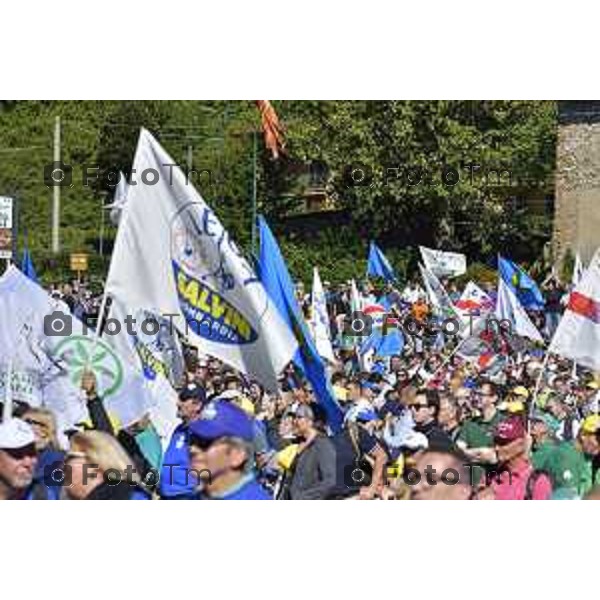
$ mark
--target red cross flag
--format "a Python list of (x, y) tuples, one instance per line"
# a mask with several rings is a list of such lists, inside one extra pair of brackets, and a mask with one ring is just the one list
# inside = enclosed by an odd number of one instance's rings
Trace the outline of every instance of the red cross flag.
[(595, 370), (600, 371), (600, 248), (595, 254), (589, 266), (579, 283), (570, 295), (567, 307), (548, 350), (573, 360), (577, 363)]

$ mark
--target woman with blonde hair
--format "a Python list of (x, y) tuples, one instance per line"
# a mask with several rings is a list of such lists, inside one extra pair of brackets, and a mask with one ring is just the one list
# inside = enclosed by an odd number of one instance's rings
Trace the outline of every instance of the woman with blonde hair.
[(150, 499), (150, 494), (145, 490), (133, 461), (113, 436), (101, 431), (85, 431), (76, 433), (70, 438), (71, 446), (65, 458), (65, 468), (66, 478), (64, 488), (68, 499), (127, 500)]
[(50, 410), (43, 408), (27, 408), (21, 417), (32, 427), (35, 437), (35, 443), (38, 459), (29, 496), (32, 499), (59, 499), (63, 470), (64, 454), (61, 450), (57, 438), (57, 427), (54, 415)]

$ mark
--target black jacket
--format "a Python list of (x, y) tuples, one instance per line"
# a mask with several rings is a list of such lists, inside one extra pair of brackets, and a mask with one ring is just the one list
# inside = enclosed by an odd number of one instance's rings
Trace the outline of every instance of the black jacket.
[(320, 433), (297, 457), (294, 464), (289, 487), (289, 499), (326, 499), (332, 494), (336, 484), (336, 455), (334, 446), (330, 439)]
[(419, 425), (415, 427), (415, 430), (425, 435), (428, 441), (428, 449), (431, 451), (450, 452), (455, 450), (455, 445), (451, 437), (434, 421), (432, 421), (425, 425)]

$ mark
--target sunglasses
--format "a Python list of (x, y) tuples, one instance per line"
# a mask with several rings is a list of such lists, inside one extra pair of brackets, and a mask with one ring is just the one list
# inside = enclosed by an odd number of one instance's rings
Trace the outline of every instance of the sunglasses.
[(427, 408), (429, 404), (425, 403), (415, 403), (417, 404), (412, 404), (410, 407), (411, 409), (418, 410), (422, 408)]
[(31, 418), (25, 418), (24, 421), (33, 426), (38, 426), (46, 429), (50, 429), (48, 423)]
[(198, 448), (202, 450), (202, 451), (206, 451), (212, 447), (216, 443), (222, 440), (216, 439), (208, 439), (195, 436), (191, 436), (190, 441), (190, 445)]
[(37, 456), (37, 451), (34, 444), (30, 444), (21, 448), (11, 449), (3, 449), (12, 459), (16, 460), (20, 460), (27, 457), (32, 457)]

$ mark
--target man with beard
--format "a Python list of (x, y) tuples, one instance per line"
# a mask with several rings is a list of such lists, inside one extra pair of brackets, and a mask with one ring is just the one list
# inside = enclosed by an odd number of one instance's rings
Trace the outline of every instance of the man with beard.
[(0, 500), (23, 499), (27, 497), (27, 492), (33, 481), (35, 469), (37, 462), (37, 453), (35, 445), (35, 436), (32, 426), (20, 419), (14, 418), (0, 424)]

